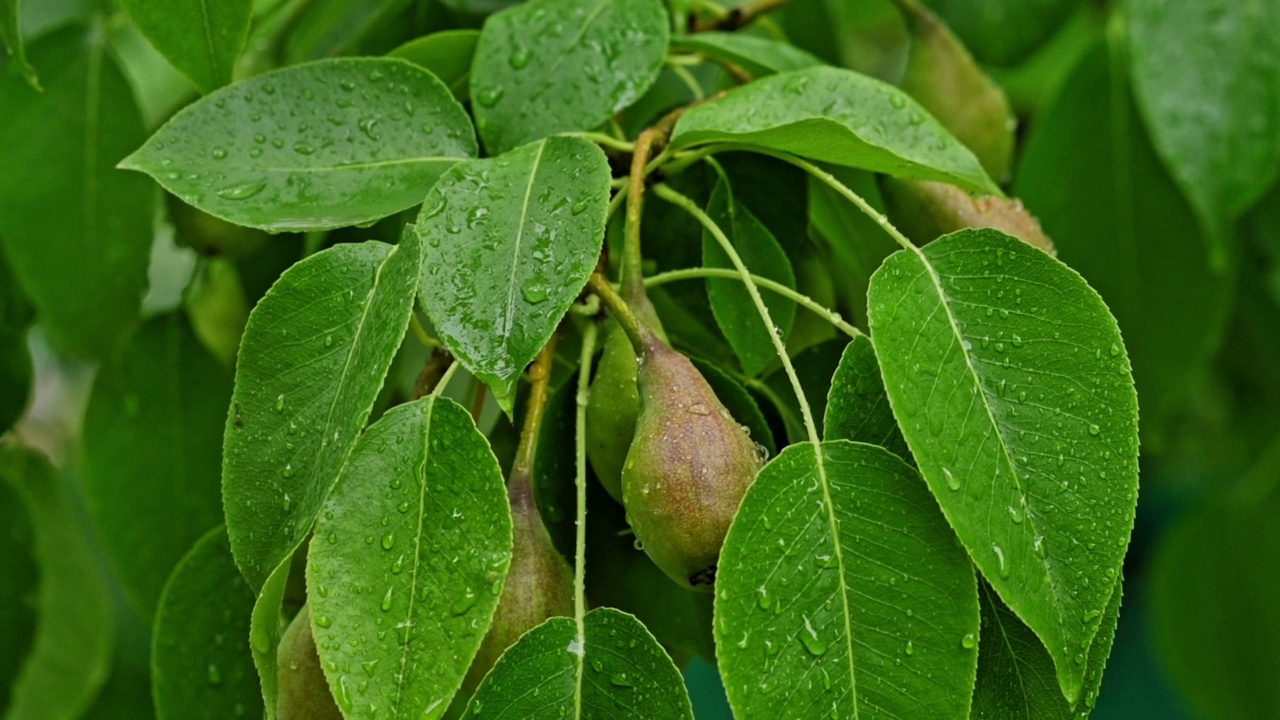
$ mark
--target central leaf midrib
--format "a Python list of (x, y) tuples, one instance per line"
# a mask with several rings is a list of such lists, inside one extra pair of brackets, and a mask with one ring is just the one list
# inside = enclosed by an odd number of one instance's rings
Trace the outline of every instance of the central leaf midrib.
[(533, 188), (548, 140), (544, 139), (540, 142), (530, 171), (521, 209), (521, 213), (517, 226), (508, 285), (508, 295), (506, 303), (506, 315), (504, 327), (504, 337), (510, 340), (515, 316), (515, 281), (520, 262), (520, 251), (522, 244), (526, 220)]
[[(423, 544), (421, 538), (424, 524), (427, 487), (427, 469), (429, 460), (431, 428), (437, 399), (433, 396), (428, 397), (422, 436), (422, 460), (417, 469), (419, 484), (419, 501), (417, 511), (413, 569), (410, 577), (409, 600), (405, 616), (406, 628), (406, 641), (413, 634), (413, 615), (417, 594), (417, 584), (418, 572), (422, 562)], [(411, 642), (407, 641), (402, 645), (400, 668), (395, 687), (395, 696), (392, 703), (393, 717), (398, 717), (404, 688), (407, 683), (405, 669), (408, 659)]]
[(809, 442), (813, 449), (820, 482), (822, 488), (829, 529), (832, 535), (833, 545), (838, 572), (842, 614), (845, 629), (846, 647), (850, 680), (850, 694), (852, 702), (854, 720), (859, 717), (859, 708), (857, 688), (857, 677), (854, 653), (853, 625), (851, 615), (849, 596), (850, 589), (846, 582), (846, 571), (841, 540), (828, 478), (826, 471), (824, 453), (820, 442)]

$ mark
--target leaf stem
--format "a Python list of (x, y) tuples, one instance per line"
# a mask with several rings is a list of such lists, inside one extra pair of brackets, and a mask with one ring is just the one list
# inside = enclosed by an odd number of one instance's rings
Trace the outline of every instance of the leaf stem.
[(642, 288), (643, 278), (641, 244), (641, 226), (645, 180), (648, 174), (647, 167), (655, 142), (660, 139), (660, 131), (654, 127), (642, 132), (636, 142), (630, 169), (625, 225), (623, 266), (621, 279), (624, 289)]
[(548, 398), (550, 393), (550, 383), (559, 336), (559, 331), (553, 333), (529, 370), (531, 389), (512, 472), (512, 477), (522, 474), (532, 477), (536, 456), (537, 444)]
[[(857, 337), (864, 334), (857, 328), (845, 321), (840, 314), (824, 306), (807, 296), (780, 283), (758, 275), (750, 274), (750, 281), (761, 287), (776, 293), (800, 305), (824, 318), (840, 331), (852, 337)], [(645, 287), (649, 288), (676, 281), (703, 278), (731, 279), (746, 282), (737, 271), (721, 268), (704, 268), (679, 269), (658, 274), (645, 279)]]
[(601, 145), (625, 152), (634, 152), (635, 144), (628, 141), (619, 139), (612, 136), (600, 133), (583, 131), (585, 132), (571, 132), (561, 133), (562, 136), (575, 137), (583, 139)]
[[(590, 391), (590, 368), (595, 349), (598, 327), (595, 322), (585, 324), (583, 331), (576, 399), (575, 434), (575, 486), (577, 495), (574, 582), (575, 621), (577, 626), (579, 684), (582, 680), (582, 668), (585, 651), (585, 559), (587, 498), (586, 483), (586, 412)], [(580, 698), (581, 692), (575, 695)]]
[(797, 374), (781, 338), (775, 330), (776, 326), (749, 271), (729, 239), (718, 225), (694, 201), (664, 184), (653, 187), (654, 192), (659, 197), (683, 209), (700, 222), (714, 237), (734, 265), (748, 292), (769, 335), (797, 398), (809, 439), (817, 448), (821, 441), (813, 415)]
[[(629, 305), (603, 275), (597, 271), (590, 276), (588, 283), (599, 299), (608, 309), (613, 318), (627, 335), (637, 353), (641, 353), (651, 332), (643, 326)], [(643, 280), (640, 286), (643, 293)]]
[(429, 395), (433, 398), (438, 398), (446, 388), (460, 364), (454, 360), (445, 370), (441, 376), (435, 387)]

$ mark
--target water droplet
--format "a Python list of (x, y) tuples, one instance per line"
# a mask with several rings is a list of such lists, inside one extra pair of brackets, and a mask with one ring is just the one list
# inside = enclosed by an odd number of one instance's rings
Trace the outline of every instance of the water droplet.
[(483, 106), (487, 107), (491, 107), (495, 106), (503, 94), (504, 90), (501, 86), (497, 86), (479, 90), (476, 96), (477, 101)]
[(320, 628), (325, 629), (332, 627), (332, 619), (325, 615), (317, 615), (314, 619), (315, 625)]
[(610, 676), (610, 683), (617, 687), (629, 688), (633, 686), (632, 682), (627, 678), (626, 673), (618, 673)]
[(285, 494), (282, 501), (282, 507), (285, 513), (291, 512), (292, 508), (292, 501), (289, 495)]
[(992, 545), (992, 551), (996, 556), (998, 563), (998, 570), (1001, 577), (1005, 578), (1009, 577), (1010, 570), (1007, 564), (1002, 548), (997, 545)]
[(227, 157), (227, 151), (221, 147), (217, 147), (212, 150), (212, 156), (215, 160), (219, 160), (223, 159)]
[(522, 45), (516, 45), (509, 57), (509, 61), (510, 67), (514, 70), (520, 70), (526, 67), (529, 63), (531, 59), (531, 54), (530, 50)]
[(394, 534), (388, 533), (382, 537), (381, 541), (381, 545), (384, 550), (391, 550), (395, 543), (395, 539)]
[(761, 609), (767, 610), (773, 606), (773, 598), (768, 594), (767, 590), (764, 586), (758, 587), (758, 595), (757, 600), (758, 604)]
[(912, 641), (908, 641), (905, 646), (904, 651), (906, 655), (910, 656), (914, 654), (914, 647)]
[(811, 654), (815, 656), (821, 656), (828, 650), (828, 643), (824, 641), (820, 638), (807, 615), (804, 619), (804, 628), (800, 635), (801, 642)]
[(388, 587), (380, 606), (381, 610), (384, 612), (389, 612), (392, 605), (393, 587)]
[(312, 146), (303, 142), (298, 142), (293, 146), (293, 150), (299, 154), (304, 155), (309, 155), (313, 154), (314, 150)]
[(212, 663), (207, 666), (207, 680), (210, 685), (220, 685), (222, 682), (222, 676), (218, 667)]
[(256, 181), (252, 182), (240, 183), (222, 189), (216, 192), (222, 198), (230, 200), (242, 200), (252, 197), (262, 191), (266, 185), (266, 181)]
[(451, 613), (455, 616), (460, 616), (466, 614), (475, 604), (477, 597), (476, 593), (472, 588), (467, 588), (463, 595), (459, 597), (451, 607)]
[(976, 639), (974, 633), (968, 633), (963, 636), (961, 643), (962, 647), (966, 649), (973, 649), (976, 645)]
[(284, 394), (280, 394), (276, 399), (275, 408), (277, 412), (281, 412), (284, 410), (284, 406), (285, 398)]
[(1092, 436), (1098, 436), (1100, 433), (1100, 427), (1096, 424), (1091, 424), (1088, 429), (1089, 434)]
[(537, 304), (548, 300), (548, 293), (546, 287), (540, 284), (532, 283), (528, 283), (522, 290), (522, 295), (526, 301), (533, 304)]
[(906, 103), (905, 98), (898, 92), (890, 92), (890, 103), (894, 109), (901, 109), (905, 107)]
[(294, 474), (294, 470), (291, 464), (287, 464), (281, 473), (284, 478), (291, 478)]
[(950, 469), (944, 467), (943, 470), (947, 485), (950, 490), (955, 491), (960, 490), (960, 483), (958, 479), (956, 479)]

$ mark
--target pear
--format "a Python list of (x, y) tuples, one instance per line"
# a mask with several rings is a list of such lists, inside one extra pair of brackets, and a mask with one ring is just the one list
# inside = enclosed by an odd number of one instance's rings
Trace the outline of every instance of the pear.
[(342, 720), (343, 716), (338, 707), (329, 688), (320, 663), (311, 626), (308, 606), (304, 605), (292, 621), (281, 638), (278, 648), (278, 663), (279, 689), (277, 707), (277, 720)]
[(761, 466), (763, 458), (743, 427), (736, 422), (692, 363), (651, 333), (641, 333), (642, 344), (637, 379), (639, 410), (635, 432), (622, 474), (624, 504), (631, 527), (646, 553), (667, 575), (684, 587), (710, 590), (715, 578), (720, 548), (741, 501)]
[(939, 182), (891, 178), (885, 177), (882, 183), (883, 194), (889, 216), (897, 226), (915, 242), (923, 244), (945, 234), (969, 227), (992, 228), (1017, 238), (1052, 255), (1056, 254), (1053, 242), (1042, 229), (1037, 219), (1017, 199), (992, 196), (975, 196), (955, 186)]

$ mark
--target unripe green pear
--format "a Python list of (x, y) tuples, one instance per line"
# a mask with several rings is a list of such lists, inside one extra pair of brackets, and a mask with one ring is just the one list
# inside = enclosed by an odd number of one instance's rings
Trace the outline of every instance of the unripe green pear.
[(468, 693), (473, 692), (503, 653), (524, 634), (553, 616), (573, 616), (573, 573), (566, 560), (554, 547), (536, 505), (531, 479), (528, 472), (517, 469), (510, 480), (508, 494), (512, 512), (513, 550), (511, 563), (492, 623), (465, 677), (463, 687)]
[(1044, 233), (1037, 219), (1016, 199), (993, 196), (975, 196), (955, 186), (939, 182), (893, 178), (885, 177), (881, 183), (889, 217), (912, 240), (922, 245), (942, 235), (966, 228), (992, 228), (1017, 238), (1050, 254), (1056, 254), (1052, 240)]
[(308, 606), (304, 605), (292, 621), (279, 642), (277, 660), (278, 664), (279, 688), (277, 707), (277, 720), (344, 720), (342, 715), (331, 693), (320, 663), (311, 626)]
[(623, 494), (628, 520), (636, 536), (654, 563), (676, 582), (686, 587), (711, 590), (722, 543), (741, 501), (763, 463), (761, 455), (743, 427), (737, 423), (693, 364), (650, 333), (642, 333), (643, 344), (638, 370), (639, 412), (635, 432), (623, 472)]

